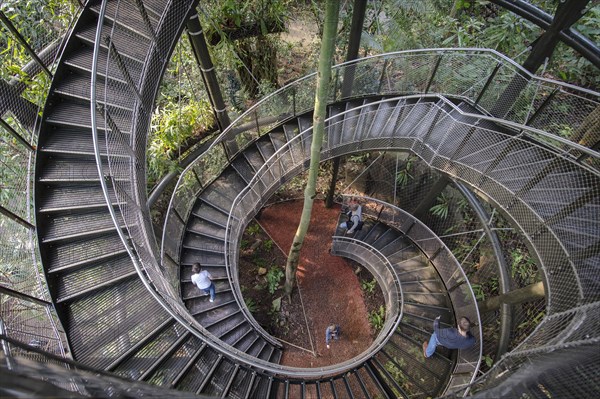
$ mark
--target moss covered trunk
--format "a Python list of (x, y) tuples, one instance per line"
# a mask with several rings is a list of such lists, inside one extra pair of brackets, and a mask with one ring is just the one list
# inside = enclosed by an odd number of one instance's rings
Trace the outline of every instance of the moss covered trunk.
[(296, 271), (299, 261), (299, 256), (305, 236), (308, 230), (316, 191), (316, 185), (320, 160), (320, 155), (324, 133), (324, 122), (326, 115), (326, 108), (331, 76), (331, 66), (334, 52), (339, 10), (339, 0), (328, 0), (326, 8), (323, 39), (322, 39), (317, 76), (317, 82), (313, 120), (313, 133), (311, 147), (311, 155), (308, 179), (304, 195), (304, 205), (300, 221), (287, 259), (286, 270), (285, 292), (289, 298), (295, 284)]

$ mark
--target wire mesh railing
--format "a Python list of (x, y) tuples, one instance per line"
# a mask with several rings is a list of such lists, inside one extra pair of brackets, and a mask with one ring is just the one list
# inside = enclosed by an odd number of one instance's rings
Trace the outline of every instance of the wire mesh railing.
[[(563, 123), (541, 123), (551, 115), (553, 121), (568, 121), (570, 129), (582, 129), (590, 123), (596, 123), (599, 117), (592, 112), (598, 107), (598, 94), (562, 83), (533, 76), (529, 74), (509, 59), (492, 50), (474, 49), (430, 49), (419, 51), (408, 51), (378, 55), (335, 66), (329, 103), (344, 100), (341, 96), (342, 91), (350, 93), (348, 97), (403, 94), (407, 95), (432, 93), (467, 99), (491, 115), (518, 124), (535, 121), (538, 131), (550, 133), (544, 138), (551, 143), (553, 138), (567, 140)], [(316, 73), (296, 81), (264, 98), (234, 121), (209, 149), (183, 172), (175, 189), (190, 184), (200, 187), (208, 185), (238, 152), (262, 135), (281, 123), (311, 110), (314, 105), (314, 90), (316, 86)], [(538, 114), (535, 120), (520, 114), (505, 116), (499, 111), (492, 112), (500, 94), (506, 87), (511, 77), (519, 81), (524, 79), (528, 85), (535, 88), (537, 95), (525, 108), (511, 105), (511, 109), (521, 109), (525, 115)], [(181, 188), (185, 193), (173, 195), (169, 210), (174, 209), (185, 221), (190, 208), (190, 200), (186, 200), (187, 189)], [(353, 82), (343, 82), (346, 68), (354, 70)], [(162, 253), (168, 253), (171, 258), (176, 259), (178, 254), (164, 247)], [(579, 156), (584, 154), (576, 146), (572, 151)], [(431, 69), (439, 60), (442, 67)], [(570, 104), (564, 113), (562, 103)], [(184, 177), (188, 173), (193, 173), (192, 177)], [(556, 94), (548, 98), (548, 92)], [(519, 92), (512, 97), (519, 98)], [(521, 76), (529, 76), (528, 81)], [(596, 143), (588, 143), (588, 148)]]
[[(417, 153), (421, 156), (427, 155), (425, 160), (430, 162), (426, 166), (435, 166), (440, 164), (439, 160), (442, 157), (453, 162), (452, 156), (463, 151), (465, 155), (470, 154), (483, 152), (482, 158), (476, 162), (480, 163), (485, 160), (485, 156), (490, 157), (488, 161), (482, 162), (487, 165), (497, 157), (498, 153), (491, 153), (485, 154), (484, 150), (489, 147), (491, 142), (502, 142), (508, 146), (513, 143), (512, 148), (518, 151), (521, 147), (526, 145), (544, 153), (544, 157), (551, 156), (545, 160), (553, 158), (565, 163), (567, 169), (572, 167), (583, 171), (587, 176), (590, 182), (597, 178), (596, 173), (580, 165), (573, 159), (564, 158), (563, 154), (557, 154), (555, 149), (550, 149), (544, 146), (539, 146), (535, 145), (528, 139), (520, 136), (516, 136), (503, 132), (495, 132), (489, 129), (483, 128), (474, 128), (472, 125), (455, 120), (452, 123), (452, 132), (460, 137), (470, 134), (477, 138), (481, 137), (483, 139), (475, 140), (477, 146), (468, 149), (462, 148), (457, 152), (456, 145), (462, 140), (458, 140), (446, 130), (442, 133), (442, 141), (439, 136), (431, 143), (437, 151), (432, 153), (429, 147), (425, 153)], [(289, 148), (274, 155), (266, 162), (264, 167), (256, 173), (255, 179), (264, 180), (260, 195), (253, 194), (258, 197), (264, 196), (266, 197), (276, 189), (281, 182), (279, 173), (294, 173), (295, 170), (300, 170), (302, 164), (307, 158), (296, 158), (296, 163), (288, 161), (293, 158), (294, 154), (290, 148), (295, 148), (299, 149), (305, 147), (309, 141), (310, 134), (306, 132), (297, 135), (293, 140), (288, 143)], [(545, 270), (550, 276), (554, 273), (549, 271), (555, 268), (563, 269), (562, 265), (562, 261), (560, 257), (554, 257), (555, 253), (546, 253), (539, 245), (541, 244), (547, 247), (553, 241), (552, 237), (550, 242), (535, 242), (528, 244), (534, 247), (534, 253), (542, 259), (541, 264), (545, 265)], [(527, 204), (525, 208), (519, 208), (520, 215), (512, 215), (512, 218), (521, 219), (529, 217), (528, 215), (539, 213), (535, 218), (544, 219), (545, 215), (534, 201)], [(344, 151), (354, 151), (360, 149), (362, 151), (369, 149), (369, 138), (370, 132), (366, 131), (363, 137), (356, 138), (361, 142), (359, 147), (355, 144), (353, 148), (349, 148), (349, 144), (345, 143), (346, 147)], [(458, 169), (454, 174), (458, 177), (472, 184), (476, 180), (470, 180), (474, 177), (469, 175), (470, 172), (460, 172)], [(548, 286), (550, 291), (556, 289), (561, 290), (560, 285), (564, 283), (568, 279), (563, 271), (560, 284), (550, 282)], [(398, 149), (402, 149), (406, 151), (414, 151), (415, 148), (422, 149), (422, 146), (414, 144), (410, 142), (403, 147)], [(323, 152), (329, 156), (342, 155), (334, 148), (324, 147)], [(251, 207), (239, 211), (242, 212), (254, 213), (259, 210)], [(190, 191), (201, 190), (198, 180), (193, 180), (197, 185)], [(269, 169), (274, 168), (279, 171), (276, 175), (269, 175)], [(452, 170), (453, 166), (449, 164), (445, 164), (443, 170)], [(496, 182), (510, 187), (510, 182), (504, 181), (498, 181)], [(570, 277), (572, 283), (576, 284), (577, 279), (574, 274)], [(422, 136), (425, 132), (412, 132), (417, 137)], [(465, 167), (464, 160), (461, 163), (454, 163), (455, 166)], [(594, 295), (594, 290), (588, 290), (584, 295)], [(434, 133), (429, 133), (429, 138), (435, 138)], [(506, 180), (510, 180), (510, 175), (505, 175)], [(588, 184), (584, 186), (594, 187), (594, 184)], [(514, 196), (511, 196), (508, 201), (513, 201)], [(328, 145), (334, 141), (327, 140)], [(381, 140), (382, 136), (378, 136), (377, 140)], [(332, 124), (330, 124), (328, 129), (332, 129)], [(495, 139), (491, 140), (489, 139), (496, 135)], [(528, 178), (531, 179), (531, 175), (527, 173)], [(559, 306), (568, 306), (563, 303)], [(431, 108), (436, 113), (438, 110)], [(454, 146), (450, 145), (454, 140)], [(515, 165), (507, 165), (507, 167), (511, 167)], [(385, 101), (396, 101), (395, 99)], [(480, 119), (485, 121), (485, 117)], [(524, 146), (523, 150), (528, 150)], [(528, 237), (526, 233), (524, 237)]]
[(452, 392), (460, 390), (472, 383), (476, 376), (480, 366), (483, 343), (482, 325), (474, 293), (467, 277), (456, 258), (437, 234), (430, 229), (418, 219), (406, 211), (391, 204), (374, 198), (351, 196), (355, 198), (359, 198), (364, 215), (380, 221), (398, 230), (414, 243), (426, 256), (440, 276), (451, 300), (455, 321), (464, 316), (472, 320), (475, 326), (474, 333), (478, 343), (474, 347), (464, 350), (459, 350), (455, 367), (453, 372), (461, 377), (455, 379), (451, 376), (446, 392)]
[(64, 397), (75, 398), (82, 397), (104, 398), (125, 397), (130, 398), (137, 397), (160, 398), (168, 397), (181, 398), (207, 398), (208, 396), (168, 389), (147, 383), (127, 379), (105, 372), (59, 357), (42, 347), (24, 344), (4, 334), (0, 324), (0, 367), (3, 381), (0, 391), (3, 396), (21, 395), (23, 397), (31, 397), (32, 392), (48, 397)]
[[(313, 106), (315, 75), (299, 80), (267, 97), (235, 121), (198, 160), (188, 167), (178, 182), (166, 219), (176, 226), (165, 225), (164, 232), (175, 232), (174, 246), (163, 246), (162, 252), (168, 255), (172, 261), (158, 262), (160, 252), (154, 242), (149, 214), (146, 208), (145, 172), (143, 162), (149, 116), (162, 68), (180, 28), (170, 22), (186, 13), (186, 4), (178, 4), (153, 16), (149, 10), (124, 4), (111, 9), (111, 21), (127, 20), (131, 15), (142, 16), (149, 57), (143, 60), (143, 67), (137, 69), (135, 59), (120, 57), (118, 48), (133, 37), (126, 24), (114, 24), (105, 35), (109, 40), (106, 45), (108, 62), (99, 69), (106, 71), (120, 70), (121, 79), (117, 82), (106, 78), (103, 100), (97, 102), (102, 107), (109, 146), (114, 152), (108, 154), (110, 173), (105, 191), (112, 191), (120, 201), (119, 212), (127, 230), (127, 236), (122, 237), (146, 281), (176, 317), (195, 325), (179, 298), (178, 264), (180, 239), (193, 202), (197, 194), (222, 172), (236, 154), (277, 124), (311, 110)], [(593, 160), (595, 152), (587, 149), (588, 145), (572, 145), (570, 139), (561, 139), (565, 120), (576, 130), (594, 118), (598, 94), (582, 89), (529, 75), (508, 59), (493, 51), (469, 49), (461, 50), (437, 49), (389, 54), (367, 58), (335, 68), (336, 77), (330, 102), (341, 101), (342, 87), (351, 85), (350, 97), (381, 95), (444, 93), (448, 97), (466, 100), (492, 116), (488, 120), (495, 122), (509, 121), (510, 128), (522, 126), (522, 130), (536, 133), (551, 139), (545, 144), (558, 148), (567, 145), (575, 158)], [(431, 157), (419, 153), (442, 170), (447, 167), (436, 162), (448, 162), (455, 154), (448, 154), (446, 160), (439, 156), (444, 144), (451, 144), (447, 133), (436, 149), (426, 148), (430, 143), (421, 149), (430, 152)], [(115, 107), (110, 94), (118, 91), (117, 86), (127, 86), (133, 101), (133, 113), (126, 106)], [(355, 69), (353, 82), (343, 82), (341, 72), (346, 68)], [(543, 233), (547, 226), (533, 223), (531, 234)], [(460, 165), (464, 172), (486, 175), (487, 170), (469, 170), (470, 166)], [(482, 137), (488, 133), (485, 129), (476, 128), (474, 134)], [(463, 141), (474, 126), (463, 129)], [(537, 122), (535, 131), (522, 124)], [(516, 147), (520, 139), (507, 137), (502, 140), (511, 140)], [(118, 119), (126, 120), (121, 126), (111, 123)], [(564, 102), (570, 105), (564, 114), (561, 106)], [(530, 143), (522, 140), (524, 153)], [(503, 99), (508, 97), (514, 99), (504, 104)], [(554, 123), (543, 124), (550, 118)], [(554, 118), (545, 117), (549, 111)], [(574, 168), (581, 167), (573, 161)]]
[(38, 242), (35, 234), (36, 222), (33, 210), (33, 172), (41, 115), (56, 65), (69, 33), (82, 7), (78, 3), (58, 2), (28, 9), (11, 6), (10, 2), (0, 3), (0, 46), (7, 51), (0, 52), (0, 258), (0, 287), (2, 294), (0, 317), (4, 322), (6, 335), (27, 344), (34, 345), (55, 354), (66, 356), (68, 352), (64, 335), (49, 297), (39, 258)]

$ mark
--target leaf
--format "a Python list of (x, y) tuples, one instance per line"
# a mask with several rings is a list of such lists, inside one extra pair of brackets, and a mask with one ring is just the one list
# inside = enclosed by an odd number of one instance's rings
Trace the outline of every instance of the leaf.
[(281, 303), (282, 297), (278, 297), (272, 301), (272, 310), (277, 312), (280, 311), (281, 307)]

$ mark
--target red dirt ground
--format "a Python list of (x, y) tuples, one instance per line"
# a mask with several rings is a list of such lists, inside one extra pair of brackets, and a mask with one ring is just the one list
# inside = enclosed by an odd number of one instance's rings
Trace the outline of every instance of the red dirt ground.
[[(324, 201), (316, 200), (313, 205), (311, 224), (302, 248), (298, 270), (297, 279), (308, 321), (308, 325), (317, 356), (287, 345), (285, 349), (281, 364), (298, 367), (317, 367), (331, 365), (345, 361), (363, 352), (373, 341), (368, 315), (359, 281), (350, 262), (342, 258), (330, 255), (331, 237), (335, 230), (340, 210), (338, 206), (331, 209), (324, 208)], [(263, 210), (257, 220), (268, 233), (273, 241), (287, 254), (291, 245), (300, 217), (303, 205), (302, 200), (271, 205)], [(327, 349), (325, 343), (325, 330), (328, 324), (333, 322), (340, 325), (342, 334), (340, 340), (332, 342), (331, 349)]]

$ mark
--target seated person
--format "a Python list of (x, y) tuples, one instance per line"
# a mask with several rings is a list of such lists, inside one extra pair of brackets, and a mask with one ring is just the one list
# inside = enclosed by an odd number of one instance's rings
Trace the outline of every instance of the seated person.
[(330, 324), (326, 329), (326, 345), (328, 350), (330, 347), (330, 343), (331, 339), (333, 339), (338, 340), (340, 335), (340, 329), (339, 325), (334, 324)]
[(347, 213), (349, 220), (340, 224), (340, 227), (347, 230), (346, 234), (352, 234), (356, 229), (360, 230), (362, 227), (362, 207), (358, 203), (354, 202), (350, 204), (350, 211)]

